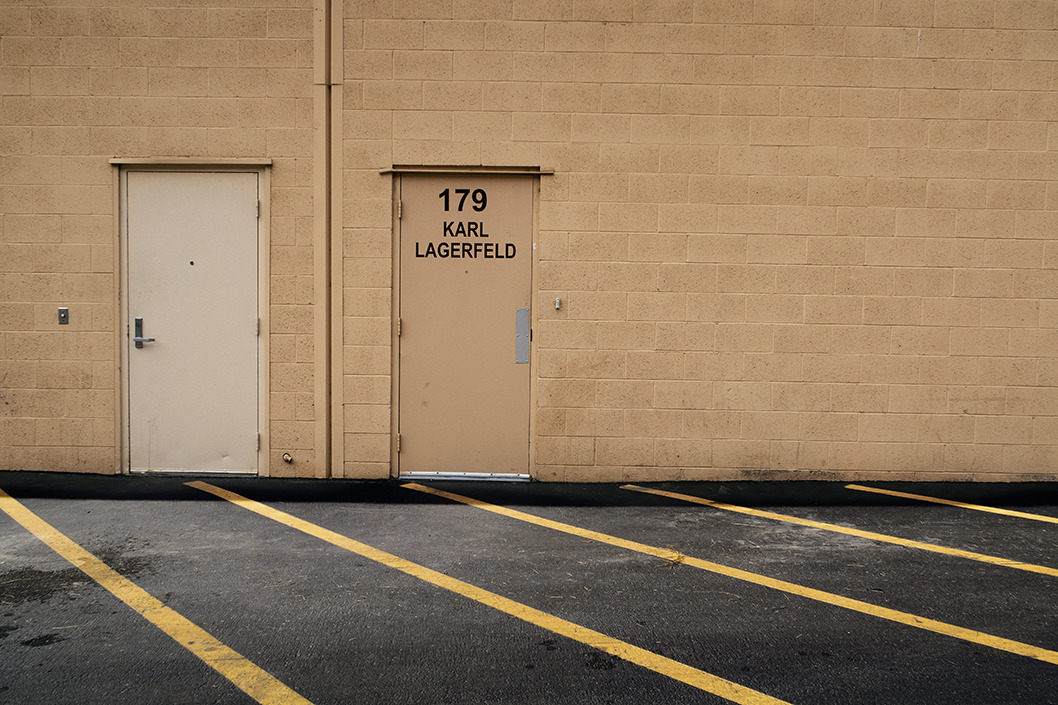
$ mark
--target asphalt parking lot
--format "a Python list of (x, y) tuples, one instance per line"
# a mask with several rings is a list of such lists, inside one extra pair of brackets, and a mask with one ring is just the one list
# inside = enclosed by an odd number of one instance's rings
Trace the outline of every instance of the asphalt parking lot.
[[(0, 633), (0, 703), (637, 703), (952, 704), (1058, 704), (1058, 485), (859, 483), (860, 490), (842, 483), (674, 483), (628, 486), (447, 482), (358, 482), (172, 477), (99, 477), (0, 472)], [(947, 504), (867, 490), (883, 489), (951, 501)]]

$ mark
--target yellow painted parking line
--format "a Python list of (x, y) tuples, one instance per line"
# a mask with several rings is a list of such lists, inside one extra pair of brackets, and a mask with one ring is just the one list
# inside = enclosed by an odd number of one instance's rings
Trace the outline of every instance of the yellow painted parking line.
[(541, 611), (375, 548), (238, 494), (201, 481), (193, 481), (186, 484), (214, 495), (246, 509), (361, 556), (478, 602), (537, 626), (731, 701), (745, 705), (790, 705), (783, 701), (711, 674)]
[(0, 508), (49, 547), (196, 656), (262, 705), (313, 705), (308, 700), (189, 620), (165, 605), (158, 599), (115, 571), (82, 547), (46, 522), (5, 492), (0, 489)]
[(403, 487), (438, 496), (502, 515), (562, 532), (657, 557), (673, 564), (687, 565), (718, 574), (899, 623), (1015, 654), (1058, 665), (1058, 652), (895, 610), (720, 564), (688, 556), (672, 549), (656, 547), (551, 520), (464, 496), (409, 482)]
[(922, 501), (947, 505), (968, 509), (1004, 515), (1027, 519), (1058, 524), (1058, 518), (1049, 516), (1022, 512), (974, 504), (966, 503), (940, 498), (854, 484), (845, 485), (846, 489), (869, 492)]
[(1017, 569), (1058, 577), (1058, 569), (972, 552), (950, 547), (918, 541), (811, 520), (803, 518), (728, 504), (700, 497), (633, 485), (623, 485), (622, 489), (671, 498), (747, 515), (795, 524), (868, 539), (982, 562)]

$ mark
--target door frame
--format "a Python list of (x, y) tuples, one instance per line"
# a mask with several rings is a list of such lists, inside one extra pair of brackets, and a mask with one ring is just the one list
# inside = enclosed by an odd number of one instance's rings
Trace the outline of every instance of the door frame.
[[(540, 267), (538, 246), (539, 232), (540, 176), (554, 175), (553, 170), (536, 167), (467, 167), (459, 168), (445, 167), (395, 166), (380, 173), (392, 175), (391, 184), (392, 259), (391, 368), (390, 478), (400, 478), (399, 439), (400, 397), (400, 353), (401, 233), (400, 212), (401, 180), (404, 175), (505, 176), (532, 178), (532, 249), (530, 267), (530, 330), (535, 331), (538, 327), (539, 308), (537, 298), (539, 287), (538, 279)], [(537, 336), (531, 334), (529, 364), (529, 426), (527, 430), (528, 458), (527, 477), (495, 476), (471, 472), (460, 478), (447, 473), (443, 479), (489, 480), (536, 479), (536, 459), (537, 387), (539, 358)]]
[[(115, 339), (117, 367), (115, 377), (117, 388), (116, 433), (120, 447), (118, 473), (131, 475), (130, 430), (129, 361), (128, 346), (130, 323), (128, 316), (128, 240), (126, 224), (127, 174), (131, 172), (255, 173), (258, 177), (258, 196), (260, 212), (257, 222), (258, 243), (257, 252), (258, 289), (257, 308), (259, 317), (257, 419), (260, 442), (257, 454), (257, 476), (265, 477), (270, 475), (269, 459), (270, 325), (269, 307), (270, 245), (270, 182), (272, 159), (231, 159), (223, 160), (130, 158), (109, 160), (115, 168), (113, 173), (115, 212), (114, 244), (115, 270), (116, 332)], [(220, 473), (246, 476), (248, 473)]]

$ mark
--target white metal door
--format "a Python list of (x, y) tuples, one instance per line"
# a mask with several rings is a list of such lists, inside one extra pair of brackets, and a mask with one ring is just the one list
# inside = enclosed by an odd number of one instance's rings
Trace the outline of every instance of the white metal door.
[(256, 472), (258, 468), (259, 388), (258, 253), (259, 172), (123, 171), (123, 230), (126, 261), (127, 347), (127, 422), (129, 467), (132, 471), (221, 472)]

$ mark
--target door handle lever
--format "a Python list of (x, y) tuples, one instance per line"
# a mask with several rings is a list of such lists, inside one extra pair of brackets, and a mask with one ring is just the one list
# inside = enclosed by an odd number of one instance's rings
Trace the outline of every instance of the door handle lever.
[(155, 338), (151, 337), (143, 337), (143, 318), (134, 318), (134, 334), (133, 341), (137, 349), (141, 349), (144, 343), (155, 342)]

